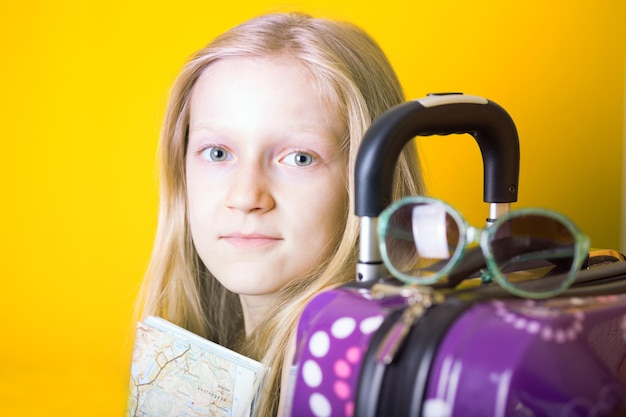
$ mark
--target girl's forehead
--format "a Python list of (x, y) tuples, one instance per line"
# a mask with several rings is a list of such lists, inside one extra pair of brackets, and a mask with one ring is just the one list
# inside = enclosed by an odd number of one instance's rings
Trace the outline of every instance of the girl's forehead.
[(332, 71), (321, 70), (320, 67), (304, 59), (289, 53), (285, 51), (263, 55), (239, 55), (223, 57), (213, 61), (202, 70), (192, 89), (192, 93), (199, 80), (203, 79), (210, 78), (212, 73), (219, 71), (224, 66), (233, 68), (242, 67), (265, 67), (269, 66), (280, 72), (289, 72), (294, 73), (299, 77), (306, 79), (319, 98), (325, 101), (327, 105), (339, 108), (339, 96), (336, 85), (338, 81), (333, 78)]
[(202, 130), (208, 126), (222, 130), (242, 130), (249, 127), (250, 132), (258, 131), (260, 127), (268, 131), (271, 127), (275, 130), (292, 128), (298, 130), (317, 132), (322, 131), (332, 132), (331, 137), (342, 139), (345, 135), (345, 121), (335, 104), (323, 96), (317, 87), (312, 72), (299, 60), (288, 57), (249, 57), (231, 57), (214, 62), (200, 75), (193, 88), (190, 100), (190, 130), (195, 131)]

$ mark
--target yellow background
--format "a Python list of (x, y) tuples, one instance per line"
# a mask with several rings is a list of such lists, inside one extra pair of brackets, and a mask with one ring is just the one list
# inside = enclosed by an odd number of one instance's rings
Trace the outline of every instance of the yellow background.
[[(216, 35), (247, 18), (269, 10), (297, 9), (352, 21), (364, 27), (378, 40), (397, 70), (410, 98), (418, 98), (430, 92), (461, 91), (490, 98), (508, 110), (518, 126), (522, 151), (519, 207), (540, 205), (564, 212), (591, 236), (594, 247), (619, 247), (621, 202), (626, 30), (626, 2), (622, 0), (475, 0), (401, 1), (311, 0), (281, 4), (267, 1), (105, 1), (53, 0), (3, 3), (0, 9), (0, 122), (2, 150), (0, 154), (1, 201), (0, 372), (0, 416), (121, 416), (125, 407), (133, 301), (148, 260), (156, 223), (157, 187), (154, 172), (155, 147), (168, 89), (186, 58)], [(458, 206), (475, 223), (481, 223), (488, 211), (482, 200), (482, 170), (477, 146), (468, 138), (423, 138), (420, 143), (432, 192)]]

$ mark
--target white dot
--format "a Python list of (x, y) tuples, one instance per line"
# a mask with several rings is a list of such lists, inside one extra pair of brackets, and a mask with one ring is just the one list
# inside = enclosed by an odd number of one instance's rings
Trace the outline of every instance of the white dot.
[(582, 322), (578, 321), (575, 321), (572, 325), (572, 327), (577, 333), (582, 332), (583, 328), (583, 326)]
[(339, 339), (343, 339), (350, 336), (356, 327), (356, 322), (353, 318), (349, 317), (345, 317), (340, 319), (339, 319), (334, 322), (331, 328), (331, 332), (333, 336)]
[(513, 324), (514, 328), (519, 329), (524, 329), (526, 326), (526, 320), (523, 318), (517, 318), (514, 322)]
[(369, 334), (377, 330), (383, 322), (384, 318), (383, 316), (374, 316), (363, 320), (360, 325), (360, 329), (363, 334)]
[(539, 322), (535, 321), (532, 321), (528, 323), (527, 329), (528, 333), (532, 334), (536, 334), (541, 330), (541, 326)]
[(316, 417), (329, 417), (331, 414), (331, 406), (329, 402), (325, 396), (319, 393), (315, 393), (311, 395), (309, 401), (309, 405), (311, 410)]
[(424, 406), (423, 413), (424, 417), (449, 417), (451, 414), (451, 408), (444, 400), (435, 398), (431, 398), (424, 402)]
[(318, 331), (313, 335), (309, 341), (309, 349), (312, 355), (319, 358), (324, 356), (328, 353), (330, 346), (330, 342), (328, 334), (322, 331)]
[(550, 341), (552, 340), (553, 332), (551, 328), (547, 326), (542, 329), (541, 334), (542, 339), (546, 341)]
[(504, 322), (509, 323), (513, 323), (517, 317), (513, 314), (511, 313), (507, 313), (507, 314), (503, 316), (503, 318)]
[(322, 381), (322, 371), (318, 364), (315, 361), (309, 360), (303, 364), (303, 368), (302, 372), (303, 374), (303, 378), (308, 387), (314, 388), (318, 387)]
[(566, 330), (566, 334), (567, 338), (569, 341), (574, 341), (577, 337), (577, 333), (578, 333), (575, 329), (569, 328), (571, 329)]

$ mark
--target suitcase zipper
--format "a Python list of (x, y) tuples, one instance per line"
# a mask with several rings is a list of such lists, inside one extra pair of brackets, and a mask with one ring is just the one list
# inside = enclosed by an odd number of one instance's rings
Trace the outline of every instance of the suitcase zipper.
[(377, 362), (389, 365), (394, 359), (415, 322), (422, 317), (427, 309), (436, 304), (443, 302), (445, 298), (442, 293), (430, 287), (413, 285), (411, 286), (397, 286), (379, 283), (373, 286), (371, 290), (372, 296), (380, 300), (391, 297), (401, 297), (405, 302), (405, 307), (401, 317), (389, 330), (384, 337), (376, 352), (375, 357)]

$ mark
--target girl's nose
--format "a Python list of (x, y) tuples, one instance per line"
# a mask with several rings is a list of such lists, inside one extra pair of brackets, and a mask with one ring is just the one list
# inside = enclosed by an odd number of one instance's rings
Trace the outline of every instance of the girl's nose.
[(259, 166), (241, 166), (234, 175), (234, 179), (227, 185), (229, 189), (227, 192), (226, 203), (227, 207), (236, 210), (247, 213), (255, 212), (262, 213), (271, 210), (275, 204), (272, 194), (270, 181), (264, 168)]

